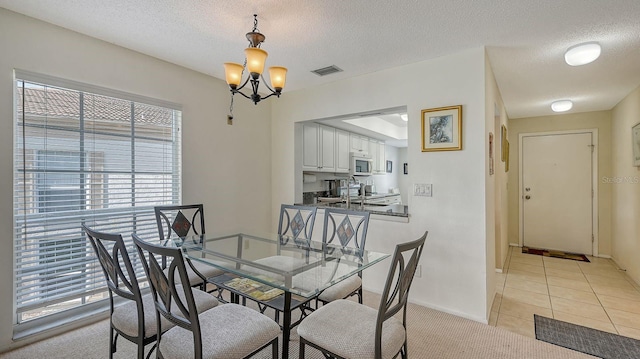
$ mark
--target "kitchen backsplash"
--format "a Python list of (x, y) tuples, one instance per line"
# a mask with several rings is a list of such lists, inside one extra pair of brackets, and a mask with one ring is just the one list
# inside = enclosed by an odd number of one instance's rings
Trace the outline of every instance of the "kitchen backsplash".
[(303, 193), (310, 192), (324, 191), (329, 190), (327, 180), (342, 179), (349, 178), (345, 175), (337, 176), (333, 173), (306, 173), (303, 176)]

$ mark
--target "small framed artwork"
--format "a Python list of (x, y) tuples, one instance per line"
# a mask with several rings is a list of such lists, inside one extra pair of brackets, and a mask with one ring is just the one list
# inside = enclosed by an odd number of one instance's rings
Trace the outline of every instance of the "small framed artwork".
[(392, 173), (392, 161), (388, 160), (386, 162), (386, 173)]
[(507, 140), (507, 129), (505, 125), (501, 125), (501, 161), (504, 162), (506, 161), (506, 154), (507, 144), (506, 146)]
[(506, 147), (505, 154), (505, 172), (508, 172), (509, 170), (509, 141), (507, 140), (505, 140), (505, 149)]
[(403, 172), (406, 176), (408, 173), (408, 163), (404, 163), (403, 166)]
[(462, 105), (453, 106), (422, 110), (422, 152), (435, 151), (449, 151), (462, 149)]
[(632, 127), (632, 137), (633, 157), (633, 165), (637, 167), (640, 167), (640, 123), (639, 123)]
[(494, 140), (494, 136), (492, 132), (490, 132), (489, 135), (489, 174), (492, 175), (494, 174), (494, 158), (493, 154)]

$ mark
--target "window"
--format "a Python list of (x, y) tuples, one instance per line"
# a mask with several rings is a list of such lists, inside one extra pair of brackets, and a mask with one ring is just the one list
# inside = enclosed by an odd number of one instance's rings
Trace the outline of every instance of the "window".
[[(157, 235), (153, 206), (179, 203), (181, 186), (180, 163), (180, 136), (181, 112), (177, 106), (66, 81), (27, 73), (16, 73), (16, 106), (14, 162), (15, 273), (17, 322), (22, 323), (66, 310), (82, 311), (83, 304), (93, 303), (108, 297), (102, 271), (81, 229), (83, 223), (102, 231), (120, 233), (133, 249), (130, 234), (134, 232), (152, 237)], [(144, 276), (140, 261), (136, 261), (140, 277)]]

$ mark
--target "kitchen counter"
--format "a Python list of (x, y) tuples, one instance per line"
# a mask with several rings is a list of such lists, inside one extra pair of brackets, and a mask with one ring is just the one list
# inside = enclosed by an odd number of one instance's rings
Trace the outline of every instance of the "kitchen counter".
[[(362, 208), (359, 203), (360, 199), (358, 199), (358, 203), (354, 203), (355, 197), (352, 197), (350, 210), (364, 210), (374, 214), (389, 216), (402, 217), (409, 217), (408, 210), (408, 206), (400, 204), (375, 205), (366, 203), (366, 197), (365, 199), (365, 203)], [(331, 203), (326, 203), (321, 202), (313, 204), (303, 204), (309, 206), (315, 206), (319, 208), (338, 208), (347, 209), (347, 205), (343, 202)]]
[[(377, 200), (388, 198), (396, 198), (396, 196), (399, 202), (400, 200), (400, 196), (399, 194), (389, 193), (373, 193), (375, 194), (367, 195), (364, 197), (364, 201), (365, 205), (380, 202)], [(351, 203), (360, 203), (362, 198), (361, 196), (352, 196), (351, 199)]]

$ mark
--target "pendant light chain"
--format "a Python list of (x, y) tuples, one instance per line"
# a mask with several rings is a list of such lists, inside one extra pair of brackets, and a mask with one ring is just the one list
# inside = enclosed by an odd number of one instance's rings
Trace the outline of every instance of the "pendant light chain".
[(254, 26), (252, 30), (252, 32), (259, 32), (258, 27), (257, 29), (258, 22), (257, 18), (257, 14), (254, 14)]
[[(230, 103), (229, 114), (227, 118), (228, 122), (228, 124), (232, 124), (229, 122), (233, 120), (233, 112), (234, 98), (234, 94), (235, 93), (231, 92), (231, 98)], [(241, 76), (245, 75), (244, 74), (244, 70), (246, 69), (247, 59), (245, 58), (243, 65), (243, 69), (241, 73)]]

